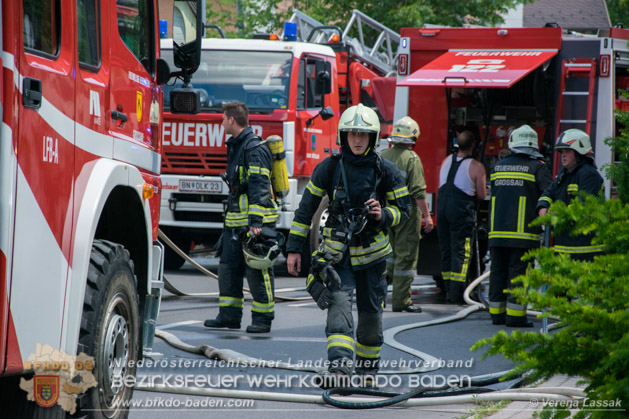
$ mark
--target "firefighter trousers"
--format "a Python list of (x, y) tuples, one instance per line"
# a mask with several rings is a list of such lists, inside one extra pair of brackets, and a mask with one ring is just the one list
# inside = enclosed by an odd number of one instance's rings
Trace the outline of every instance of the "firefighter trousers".
[(240, 323), (244, 304), (243, 287), (243, 276), (246, 276), (253, 298), (252, 317), (252, 324), (270, 325), (274, 317), (274, 274), (273, 267), (262, 270), (253, 269), (245, 263), (241, 242), (233, 238), (234, 228), (225, 228), (222, 237), (222, 251), (218, 268), (219, 294), (219, 312), (218, 319), (229, 323)]
[(474, 232), (476, 212), (472, 202), (469, 198), (463, 199), (451, 199), (446, 202), (445, 197), (440, 196), (437, 225), (441, 258), (441, 267), (447, 299), (455, 303), (464, 304), (463, 295), (465, 289), (472, 252), (472, 240)]
[[(381, 347), (383, 342), (382, 320), (383, 304), (387, 290), (385, 271), (387, 263), (384, 259), (367, 269), (352, 271), (348, 256), (344, 261), (334, 266), (341, 279), (341, 289), (331, 284), (330, 289), (333, 295), (334, 300), (328, 309), (326, 328), (328, 358), (331, 370), (338, 369), (349, 375), (355, 354), (355, 373), (360, 374), (374, 374), (378, 371)], [(356, 288), (356, 300), (358, 315), (358, 322), (356, 330), (356, 339), (354, 339), (354, 328), (352, 310), (352, 293)]]
[(505, 319), (505, 315), (511, 321), (517, 321), (523, 319), (526, 315), (526, 305), (518, 304), (517, 300), (512, 296), (504, 292), (522, 284), (512, 282), (513, 278), (525, 274), (529, 265), (529, 261), (522, 261), (522, 257), (530, 249), (526, 248), (502, 247), (492, 247), (490, 252), (491, 254), (491, 266), (489, 296), (489, 309), (492, 320), (498, 324), (504, 323)]
[(420, 213), (415, 206), (412, 211), (409, 219), (389, 229), (389, 236), (391, 244), (393, 248), (393, 254), (387, 261), (387, 277), (392, 279), (393, 288), (392, 295), (392, 309), (400, 309), (412, 305), (411, 294), (411, 286), (416, 272), (418, 259), (418, 251), (420, 242), (421, 226), (421, 220)]

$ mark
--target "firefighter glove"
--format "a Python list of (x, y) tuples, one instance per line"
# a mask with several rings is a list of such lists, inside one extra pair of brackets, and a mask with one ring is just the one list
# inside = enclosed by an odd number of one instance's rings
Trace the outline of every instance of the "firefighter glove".
[(321, 310), (327, 309), (333, 301), (334, 299), (332, 294), (328, 288), (324, 285), (322, 281), (318, 279), (314, 279), (310, 285), (307, 289), (308, 292)]

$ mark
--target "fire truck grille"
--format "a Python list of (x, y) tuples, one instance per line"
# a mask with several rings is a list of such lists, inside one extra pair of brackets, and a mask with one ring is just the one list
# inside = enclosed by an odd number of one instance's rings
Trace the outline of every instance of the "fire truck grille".
[(222, 213), (218, 213), (195, 211), (175, 211), (174, 216), (176, 221), (202, 222), (210, 222), (223, 223), (224, 221)]
[(209, 175), (219, 175), (226, 171), (226, 164), (227, 160), (226, 155), (217, 153), (189, 152), (164, 152), (162, 160), (162, 174), (186, 174)]
[(188, 202), (198, 202), (209, 203), (222, 204), (223, 200), (227, 199), (227, 195), (205, 194), (197, 194), (177, 193), (173, 193), (172, 197), (177, 199), (177, 201)]

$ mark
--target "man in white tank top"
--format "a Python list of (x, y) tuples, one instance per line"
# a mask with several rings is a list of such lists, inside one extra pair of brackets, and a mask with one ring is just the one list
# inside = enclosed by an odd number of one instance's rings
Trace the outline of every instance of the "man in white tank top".
[(437, 198), (437, 227), (441, 257), (441, 263), (447, 302), (459, 304), (464, 304), (463, 296), (472, 252), (471, 242), (476, 218), (476, 201), (486, 199), (486, 174), (484, 166), (472, 158), (475, 142), (473, 134), (469, 131), (464, 131), (457, 136), (456, 143), (458, 147), (457, 152), (445, 158), (441, 164), (440, 177), (440, 185)]

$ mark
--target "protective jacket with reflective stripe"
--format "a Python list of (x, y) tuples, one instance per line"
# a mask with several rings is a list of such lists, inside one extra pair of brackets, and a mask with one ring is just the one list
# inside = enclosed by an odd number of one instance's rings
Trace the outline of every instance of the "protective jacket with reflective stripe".
[[(596, 168), (592, 165), (589, 159), (577, 163), (572, 171), (566, 171), (563, 167), (560, 171), (555, 181), (544, 191), (537, 204), (537, 211), (540, 208), (549, 208), (553, 201), (560, 200), (568, 205), (582, 191), (596, 196), (603, 188), (603, 179)], [(572, 236), (569, 228), (554, 235), (554, 246), (556, 251), (561, 253), (584, 254), (599, 252), (604, 249), (602, 245), (593, 246), (591, 242), (595, 234)]]
[[(305, 190), (292, 224), (287, 243), (287, 251), (291, 253), (299, 253), (309, 231), (312, 219), (324, 195), (331, 197), (331, 208), (336, 198), (336, 191), (343, 188), (340, 165), (344, 164), (349, 192), (349, 204), (351, 208), (361, 208), (374, 192), (385, 196), (376, 196), (382, 207), (382, 217), (378, 222), (370, 218), (361, 233), (352, 236), (349, 246), (352, 268), (356, 270), (365, 269), (382, 260), (392, 252), (386, 228), (398, 224), (409, 217), (411, 205), (409, 194), (399, 170), (391, 163), (371, 153), (363, 158), (346, 159), (335, 156), (328, 157), (316, 166), (310, 181)], [(332, 250), (342, 250), (346, 233), (344, 226), (336, 222), (336, 217), (328, 217), (323, 233), (325, 244)], [(376, 192), (376, 181), (380, 177), (380, 183)]]
[(270, 177), (272, 166), (272, 154), (267, 146), (257, 146), (262, 140), (255, 135), (251, 127), (246, 127), (236, 138), (231, 138), (226, 142), (228, 159), (226, 172), (228, 185), (230, 189), (225, 220), (225, 227), (260, 227), (264, 224), (275, 224), (278, 218), (277, 206), (272, 198)]
[(491, 188), (489, 247), (499, 246), (504, 247), (532, 248), (539, 247), (541, 228), (528, 226), (537, 217), (536, 206), (541, 193), (551, 184), (552, 178), (550, 171), (544, 162), (524, 154), (512, 154), (497, 163), (490, 176)]

